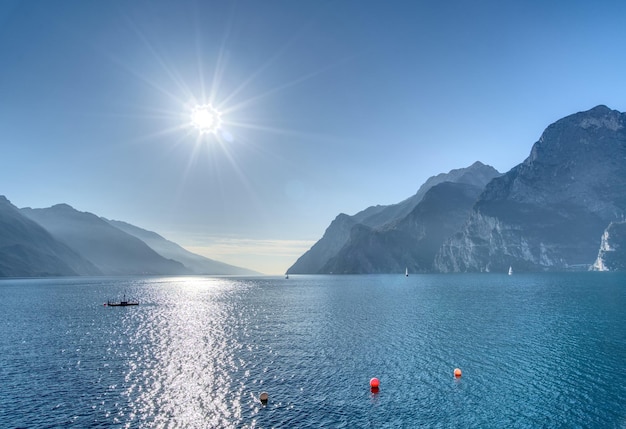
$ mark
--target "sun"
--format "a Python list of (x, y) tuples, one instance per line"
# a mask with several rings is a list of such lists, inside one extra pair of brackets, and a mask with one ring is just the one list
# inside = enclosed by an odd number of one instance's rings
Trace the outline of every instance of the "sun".
[(209, 104), (204, 105), (198, 105), (194, 107), (191, 113), (191, 123), (201, 134), (208, 133), (216, 134), (220, 130), (222, 123), (221, 114), (222, 113)]

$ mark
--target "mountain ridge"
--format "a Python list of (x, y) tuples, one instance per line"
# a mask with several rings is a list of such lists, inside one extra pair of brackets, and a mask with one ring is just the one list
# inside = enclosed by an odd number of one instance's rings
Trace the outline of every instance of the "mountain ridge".
[(462, 225), (473, 204), (483, 188), (466, 183), (450, 182), (446, 181), (437, 184), (429, 189), (421, 200), (407, 216), (384, 227), (376, 229), (359, 223), (351, 229), (351, 236), (347, 244), (322, 268), (321, 273), (341, 273), (348, 274), (403, 272), (407, 269), (412, 272), (431, 272), (435, 255), (442, 243)]
[[(252, 275), (259, 274), (254, 271), (219, 262), (194, 254), (153, 232), (121, 222), (116, 225), (89, 212), (80, 212), (64, 202), (45, 209), (17, 208), (4, 196), (0, 196), (0, 277), (96, 276), (103, 275), (177, 275), (186, 274), (227, 275)], [(169, 256), (176, 256), (188, 263), (189, 267), (174, 258)], [(138, 236), (142, 236), (158, 249), (153, 248)], [(130, 234), (122, 229), (133, 230), (136, 234)]]
[(324, 233), (323, 237), (319, 240), (288, 269), (287, 273), (302, 274), (311, 274), (327, 272), (328, 268), (324, 268), (328, 261), (335, 257), (348, 242), (351, 236), (351, 229), (358, 225), (362, 225), (375, 230), (385, 227), (390, 227), (411, 213), (422, 200), (427, 192), (433, 187), (444, 182), (465, 183), (476, 185), (482, 188), (492, 178), (501, 175), (496, 169), (477, 161), (468, 167), (451, 170), (447, 173), (441, 173), (426, 180), (414, 195), (396, 204), (385, 206), (371, 206), (352, 216), (341, 213), (334, 219)]
[(254, 271), (224, 263), (195, 254), (185, 249), (179, 245), (163, 237), (155, 232), (146, 230), (128, 223), (122, 221), (102, 219), (115, 227), (120, 229), (125, 232), (138, 238), (159, 254), (167, 258), (180, 262), (194, 274), (225, 275), (258, 275), (259, 273)]
[(21, 210), (23, 214), (41, 225), (60, 241), (65, 243), (94, 264), (104, 275), (134, 275), (191, 274), (180, 262), (167, 259), (158, 254), (141, 240), (114, 227), (94, 214), (87, 212), (81, 212), (66, 204), (58, 204), (51, 207), (39, 209), (25, 208)]
[[(532, 148), (527, 158), (504, 174), (497, 174), (483, 182), (483, 189), (467, 212), (465, 221), (444, 240), (433, 259), (431, 272), (506, 272), (512, 264), (516, 272), (555, 270), (570, 270), (574, 267), (590, 267), (598, 257), (603, 233), (611, 223), (623, 218), (626, 213), (626, 115), (601, 104), (588, 110), (571, 114), (548, 125)], [(318, 241), (289, 268), (288, 273), (400, 272), (399, 260), (404, 260), (407, 266), (415, 263), (419, 249), (425, 250), (417, 230), (403, 232), (399, 227), (409, 213), (421, 204), (423, 195), (417, 194), (391, 206), (372, 206), (352, 216), (341, 214), (336, 217)], [(428, 179), (420, 189), (430, 190), (429, 181), (450, 180), (453, 170), (447, 176), (437, 175)], [(606, 255), (616, 267), (615, 258), (624, 258), (624, 252), (614, 252)], [(443, 220), (451, 211), (441, 210), (439, 214)], [(617, 225), (610, 230), (617, 236)], [(399, 255), (396, 249), (404, 249)], [(406, 260), (408, 254), (413, 260)]]
[(55, 276), (95, 275), (102, 274), (94, 265), (75, 252), (68, 246), (54, 238), (45, 228), (25, 216), (4, 196), (0, 196), (0, 277), (32, 277)]
[(566, 270), (573, 265), (591, 265), (596, 258), (602, 233), (609, 223), (622, 215), (626, 209), (626, 114), (599, 105), (589, 110), (567, 116), (548, 126), (533, 146), (529, 155), (524, 161), (500, 177), (490, 182), (476, 204), (465, 227), (444, 245), (436, 259), (436, 268), (443, 272), (472, 271), (504, 271), (511, 265), (517, 266), (516, 271)]

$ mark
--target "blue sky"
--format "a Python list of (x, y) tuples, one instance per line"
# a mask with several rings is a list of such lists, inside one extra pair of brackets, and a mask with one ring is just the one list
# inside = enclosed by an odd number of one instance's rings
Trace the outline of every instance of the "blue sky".
[[(46, 207), (59, 203), (150, 229), (204, 256), (271, 274), (283, 272), (316, 241), (339, 212), (353, 214), (371, 205), (396, 203), (412, 195), (429, 176), (481, 161), (505, 172), (523, 160), (546, 126), (564, 116), (602, 104), (621, 111), (626, 111), (625, 3), (620, 1), (579, 2), (489, 1), (309, 1), (305, 0), (177, 1), (15, 1), (0, 1), (0, 184), (0, 192), (20, 207)], [(222, 113), (223, 127), (219, 135), (200, 134), (189, 125), (191, 108), (211, 101)]]

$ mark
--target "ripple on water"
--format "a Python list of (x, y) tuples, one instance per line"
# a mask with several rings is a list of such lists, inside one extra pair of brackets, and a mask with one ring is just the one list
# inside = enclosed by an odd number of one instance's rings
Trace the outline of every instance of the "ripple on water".
[[(625, 427), (626, 379), (621, 370), (626, 354), (623, 277), (573, 276), (415, 276), (294, 276), (290, 279), (252, 278), (163, 278), (54, 280), (0, 285), (0, 297), (11, 313), (0, 321), (6, 335), (0, 338), (0, 427), (143, 427), (218, 428), (289, 427)], [(141, 298), (137, 308), (105, 308), (101, 301), (124, 294)], [(375, 395), (369, 391), (368, 382), (373, 375), (381, 380), (381, 391)], [(270, 393), (270, 402), (264, 407), (257, 399), (262, 390)], [(451, 373), (454, 367), (462, 367), (464, 376), (456, 380)]]

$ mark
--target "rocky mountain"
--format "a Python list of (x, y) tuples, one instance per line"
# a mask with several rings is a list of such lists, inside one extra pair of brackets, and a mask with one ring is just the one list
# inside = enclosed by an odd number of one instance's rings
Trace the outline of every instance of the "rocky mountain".
[[(476, 162), (467, 168), (457, 169), (431, 177), (421, 186), (415, 195), (399, 203), (387, 206), (372, 206), (352, 216), (341, 214), (336, 217), (327, 229), (321, 239), (308, 251), (300, 257), (287, 272), (305, 274), (332, 272), (366, 272), (370, 269), (376, 272), (392, 272), (398, 269), (395, 264), (400, 264), (403, 270), (406, 265), (421, 270), (425, 269), (424, 261), (407, 264), (395, 258), (386, 265), (373, 262), (376, 257), (387, 257), (381, 253), (383, 247), (378, 240), (390, 240), (389, 245), (393, 242), (392, 237), (402, 236), (402, 231), (396, 228), (407, 228), (412, 219), (408, 219), (404, 225), (400, 221), (410, 216), (431, 188), (446, 182), (463, 184), (482, 189), (492, 179), (501, 174), (492, 167)], [(369, 250), (358, 249), (359, 243), (367, 242), (366, 236), (374, 232)], [(419, 237), (407, 238), (400, 239), (409, 243), (417, 241)], [(341, 262), (340, 252), (350, 259)], [(405, 244), (398, 248), (406, 249)], [(361, 267), (357, 261), (364, 263)]]
[(336, 255), (325, 264), (319, 273), (348, 273), (352, 274), (369, 273), (402, 273), (407, 269), (411, 272), (432, 272), (434, 258), (441, 245), (464, 224), (473, 205), (484, 188), (464, 183), (444, 182), (434, 186), (427, 191), (422, 199), (408, 215), (390, 225), (376, 229), (359, 223), (351, 229), (349, 240)]
[(621, 218), (626, 211), (626, 115), (602, 105), (589, 110), (571, 115), (550, 125), (535, 144), (526, 160), (502, 176), (491, 181), (475, 205), (466, 224), (442, 246), (435, 259), (435, 270), (446, 272), (506, 271), (511, 264), (516, 271), (559, 270), (591, 265), (598, 255), (599, 240), (608, 224)]
[(57, 240), (46, 230), (37, 223), (22, 214), (19, 209), (10, 203), (4, 196), (0, 196), (0, 277), (30, 277), (53, 276), (95, 275), (102, 274), (96, 267), (66, 245)]
[(164, 258), (139, 239), (118, 229), (96, 215), (85, 212), (80, 212), (65, 204), (60, 204), (49, 208), (41, 209), (33, 209), (29, 208), (21, 209), (21, 213), (46, 229), (54, 237), (65, 244), (95, 265), (103, 275), (142, 275), (191, 274), (190, 270), (178, 261)]
[(180, 262), (194, 274), (223, 275), (254, 275), (259, 273), (246, 269), (227, 264), (204, 257), (188, 251), (177, 244), (164, 238), (157, 233), (140, 228), (122, 221), (110, 220), (101, 218), (113, 226), (141, 240), (161, 256)]
[(596, 260), (592, 267), (592, 270), (599, 271), (626, 271), (626, 221), (612, 222), (603, 233), (599, 252)]

